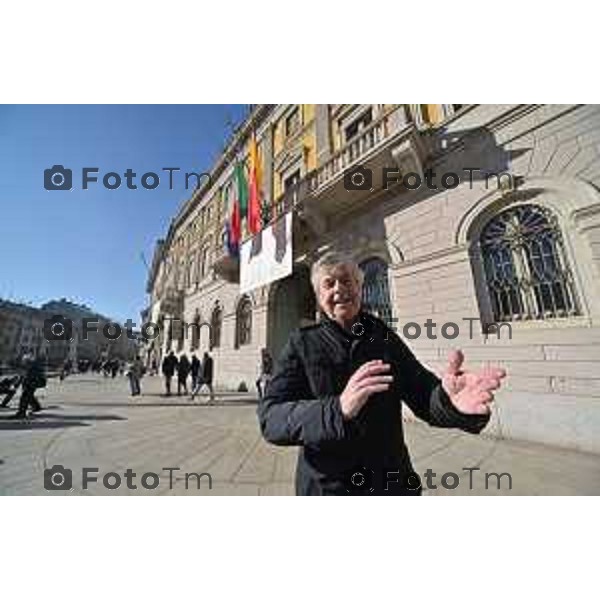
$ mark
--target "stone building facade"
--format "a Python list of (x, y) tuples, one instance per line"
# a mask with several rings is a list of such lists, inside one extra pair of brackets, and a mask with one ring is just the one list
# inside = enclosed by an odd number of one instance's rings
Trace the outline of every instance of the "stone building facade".
[(43, 316), (39, 309), (23, 304), (0, 299), (0, 370), (14, 362), (27, 353), (37, 353), (43, 344), (42, 330)]
[[(50, 367), (58, 367), (68, 358), (74, 363), (80, 359), (93, 361), (103, 358), (117, 358), (123, 360), (131, 360), (138, 351), (138, 339), (128, 339), (125, 331), (115, 340), (105, 338), (102, 331), (105, 326), (113, 321), (107, 317), (98, 314), (86, 306), (71, 302), (63, 298), (45, 303), (39, 308), (0, 299), (0, 368), (9, 369), (20, 361), (24, 355), (31, 354), (43, 358)], [(60, 340), (50, 340), (46, 338), (44, 328), (45, 320), (58, 316), (72, 323), (70, 339)], [(84, 335), (82, 329), (83, 319), (93, 319), (98, 330)], [(117, 331), (113, 328), (109, 330), (111, 336)]]
[[(395, 326), (421, 361), (439, 373), (450, 348), (462, 347), (469, 365), (499, 363), (509, 370), (505, 388), (497, 395), (497, 408), (488, 433), (600, 452), (600, 107), (593, 105), (257, 105), (239, 129), (212, 171), (212, 181), (199, 190), (174, 218), (165, 237), (157, 245), (148, 285), (151, 301), (144, 317), (163, 325), (171, 318), (208, 325), (187, 336), (170, 335), (167, 326), (146, 348), (146, 357), (159, 361), (169, 348), (179, 353), (210, 349), (215, 359), (216, 383), (223, 388), (253, 387), (261, 347), (278, 354), (291, 329), (318, 318), (308, 276), (310, 265), (328, 248), (349, 251), (366, 271), (365, 304)], [(285, 279), (240, 296), (237, 263), (225, 253), (222, 235), (234, 161), (245, 154), (252, 131), (257, 135), (263, 167), (263, 196), (267, 218), (294, 211), (294, 274)], [(347, 178), (358, 166), (371, 172), (369, 184), (349, 191)]]

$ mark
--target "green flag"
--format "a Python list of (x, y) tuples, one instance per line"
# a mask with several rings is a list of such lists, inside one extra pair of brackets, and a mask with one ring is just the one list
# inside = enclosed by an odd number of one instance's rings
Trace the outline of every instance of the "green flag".
[(248, 203), (248, 185), (244, 171), (244, 167), (242, 163), (238, 162), (235, 168), (235, 177), (237, 184), (237, 193), (240, 211), (240, 218), (244, 219), (247, 215)]

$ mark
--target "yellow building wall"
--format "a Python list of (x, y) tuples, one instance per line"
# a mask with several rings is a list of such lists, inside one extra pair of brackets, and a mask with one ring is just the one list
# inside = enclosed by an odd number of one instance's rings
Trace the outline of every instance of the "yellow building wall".
[(306, 173), (314, 170), (317, 166), (317, 143), (315, 126), (314, 126), (307, 130), (303, 138), (303, 143), (305, 151), (304, 157)]
[(276, 202), (279, 199), (282, 193), (283, 189), (281, 178), (281, 174), (279, 172), (275, 171), (273, 179), (273, 197)]
[(303, 118), (302, 122), (303, 126), (308, 124), (315, 119), (315, 104), (304, 104), (302, 106)]
[(443, 121), (444, 117), (443, 108), (441, 104), (421, 104), (422, 110), (422, 115), (425, 121), (430, 124), (437, 124)]

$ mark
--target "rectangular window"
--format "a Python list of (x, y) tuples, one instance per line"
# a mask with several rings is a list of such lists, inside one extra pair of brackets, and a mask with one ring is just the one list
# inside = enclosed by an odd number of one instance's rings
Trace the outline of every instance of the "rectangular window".
[(200, 266), (201, 270), (201, 278), (204, 278), (208, 273), (209, 264), (208, 263), (209, 247), (205, 246), (202, 251), (201, 256), (201, 262)]
[(370, 108), (364, 112), (357, 118), (344, 128), (345, 143), (347, 143), (355, 137), (370, 124), (372, 123), (373, 119), (373, 115), (372, 108)]
[(286, 118), (285, 125), (286, 137), (289, 137), (299, 130), (301, 125), (300, 120), (300, 110), (297, 106)]
[(299, 182), (300, 178), (300, 170), (298, 169), (286, 178), (284, 180), (284, 192), (286, 191)]

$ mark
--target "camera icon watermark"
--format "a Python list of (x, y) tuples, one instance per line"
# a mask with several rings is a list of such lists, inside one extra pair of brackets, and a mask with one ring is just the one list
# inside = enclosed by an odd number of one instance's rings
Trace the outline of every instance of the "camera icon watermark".
[(72, 189), (72, 170), (66, 168), (62, 165), (55, 165), (50, 168), (44, 170), (44, 188), (49, 191), (59, 190), (59, 191)]
[(70, 341), (73, 337), (73, 322), (69, 319), (65, 318), (61, 315), (54, 315), (51, 317), (44, 320), (43, 330), (43, 334), (46, 341)]
[(52, 467), (44, 470), (44, 488), (49, 491), (61, 491), (70, 490), (72, 487), (72, 470), (66, 468), (62, 465), (55, 465)]
[(373, 178), (371, 169), (366, 168), (361, 165), (359, 165), (345, 172), (343, 180), (344, 187), (347, 191), (364, 190), (368, 190), (372, 189), (372, 182)]
[(370, 469), (362, 466), (358, 466), (351, 469), (344, 474), (344, 482), (347, 492), (352, 493), (363, 493), (368, 494), (374, 492), (374, 472)]

